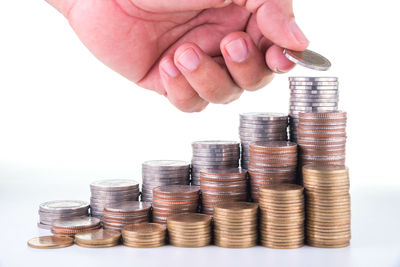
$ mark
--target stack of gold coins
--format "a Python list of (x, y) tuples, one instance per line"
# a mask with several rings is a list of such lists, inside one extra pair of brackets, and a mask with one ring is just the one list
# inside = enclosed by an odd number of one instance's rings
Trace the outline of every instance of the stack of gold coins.
[(58, 220), (53, 221), (52, 228), (51, 230), (53, 234), (60, 235), (73, 235), (81, 232), (93, 230), (98, 229), (101, 227), (100, 223), (100, 219), (93, 217), (77, 217), (79, 218), (75, 218)]
[(126, 246), (138, 248), (146, 248), (159, 247), (165, 245), (166, 241), (166, 226), (160, 224), (154, 223), (139, 223), (137, 224), (133, 224), (127, 225), (122, 228), (122, 236), (123, 244)]
[(349, 178), (348, 169), (342, 165), (331, 166), (311, 165), (305, 165), (303, 168), (303, 178), (306, 195), (306, 240), (309, 245), (317, 247), (330, 247), (335, 248), (348, 246), (351, 238), (351, 214), (349, 184)]
[(147, 202), (132, 201), (123, 202), (108, 205), (104, 208), (103, 215), (103, 227), (108, 229), (121, 230), (124, 225), (145, 222), (149, 222), (150, 216), (151, 203)]
[(29, 247), (40, 249), (47, 249), (62, 248), (67, 247), (73, 245), (74, 241), (74, 239), (70, 237), (66, 236), (40, 236), (42, 237), (37, 237), (30, 239), (27, 243)]
[(259, 188), (259, 202), (261, 213), (260, 228), (261, 240), (261, 244), (266, 247), (287, 249), (300, 247), (304, 245), (304, 222), (305, 218), (303, 186), (292, 184), (272, 184), (270, 185), (265, 185)]
[(243, 202), (222, 202), (214, 206), (214, 241), (217, 246), (229, 248), (245, 248), (255, 246), (257, 242), (257, 223), (258, 205), (257, 203)]
[(247, 171), (239, 168), (232, 168), (234, 169), (216, 170), (204, 170), (200, 171), (200, 185), (202, 201), (202, 213), (210, 215), (214, 214), (213, 213), (213, 206), (218, 203), (226, 201), (246, 201), (248, 196), (247, 189)]
[(170, 244), (180, 247), (200, 247), (209, 245), (211, 241), (211, 217), (207, 215), (203, 214), (195, 213), (186, 213), (182, 214), (178, 214), (174, 215), (168, 217), (167, 221), (167, 225), (169, 240)]
[(166, 186), (161, 186), (153, 189), (153, 201), (152, 206), (153, 210), (153, 222), (157, 223), (166, 224), (168, 216), (175, 214), (193, 212), (197, 212), (199, 208), (199, 193), (200, 189), (198, 186), (182, 185), (170, 185)]
[(267, 142), (255, 142), (250, 144), (250, 158), (248, 171), (250, 176), (251, 197), (256, 203), (258, 200), (258, 188), (265, 184), (288, 183), (294, 183), (296, 178), (297, 160), (297, 144), (292, 142), (282, 141), (271, 141)]
[(88, 232), (77, 233), (75, 236), (75, 243), (80, 246), (84, 247), (95, 248), (101, 248), (110, 247), (118, 245), (120, 240), (121, 234), (120, 232), (116, 230), (104, 229), (96, 229), (98, 230), (86, 231)]

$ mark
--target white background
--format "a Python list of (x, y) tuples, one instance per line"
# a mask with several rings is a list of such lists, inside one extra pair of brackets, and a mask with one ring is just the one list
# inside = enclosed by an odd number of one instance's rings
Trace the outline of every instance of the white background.
[[(245, 94), (237, 101), (229, 105), (210, 105), (205, 111), (195, 114), (186, 114), (178, 111), (167, 100), (155, 93), (136, 86), (102, 64), (82, 45), (64, 18), (43, 1), (26, 1), (0, 1), (0, 205), (10, 207), (17, 202), (24, 206), (24, 210), (36, 210), (39, 203), (55, 198), (76, 198), (89, 199), (89, 182), (102, 178), (131, 178), (141, 180), (141, 162), (150, 159), (179, 159), (190, 160), (192, 141), (204, 139), (238, 140), (239, 113), (250, 111), (264, 111), (287, 112), (289, 92), (287, 77), (291, 75), (334, 75), (340, 78), (340, 108), (349, 112), (347, 162), (350, 169), (353, 192), (363, 192), (363, 187), (373, 191), (379, 187), (382, 193), (391, 186), (391, 192), (400, 186), (399, 165), (400, 143), (398, 139), (399, 132), (400, 46), (398, 3), (394, 0), (371, 1), (352, 0), (323, 1), (317, 0), (295, 1), (294, 5), (297, 21), (311, 41), (310, 48), (328, 57), (334, 63), (329, 73), (319, 73), (298, 67), (287, 75), (277, 75), (275, 80), (263, 90)], [(36, 232), (36, 218), (23, 218), (31, 234)], [(394, 205), (390, 212), (399, 213), (399, 208)], [(370, 229), (357, 241), (361, 244)], [(27, 240), (31, 236), (20, 236), (21, 240)], [(375, 211), (365, 213), (373, 217)], [(384, 206), (390, 204), (376, 200)], [(25, 197), (36, 192), (35, 197)], [(26, 201), (14, 202), (18, 198)]]

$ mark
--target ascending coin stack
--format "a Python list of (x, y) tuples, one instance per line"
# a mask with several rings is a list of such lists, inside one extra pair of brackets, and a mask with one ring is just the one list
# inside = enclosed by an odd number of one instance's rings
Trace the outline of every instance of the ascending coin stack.
[(318, 247), (335, 248), (348, 246), (351, 238), (351, 213), (349, 187), (349, 178), (348, 169), (344, 166), (324, 166), (311, 164), (303, 166), (303, 178), (306, 196), (306, 234), (307, 244)]
[(250, 143), (258, 141), (286, 141), (287, 137), (288, 115), (281, 113), (255, 112), (248, 113), (244, 113), (240, 114), (240, 121), (239, 132), (241, 143), (241, 167), (248, 170), (248, 165), (249, 161), (250, 153), (249, 147)]
[(338, 77), (289, 77), (290, 99), (290, 140), (297, 143), (297, 129), (299, 121), (299, 112), (313, 112), (336, 111), (338, 107), (339, 96), (338, 91)]
[(201, 193), (202, 213), (206, 214), (211, 215), (213, 214), (214, 206), (215, 204), (226, 201), (246, 201), (248, 196), (247, 189), (247, 171), (239, 168), (231, 168), (233, 169), (219, 170), (214, 170), (204, 171), (204, 170), (200, 172), (200, 185)]
[(82, 217), (80, 216), (87, 217), (88, 215), (89, 205), (86, 201), (72, 200), (56, 200), (54, 201), (50, 201), (40, 204), (39, 209), (39, 214), (40, 220), (38, 224), (39, 227), (45, 229), (51, 229), (51, 224), (52, 226), (53, 221), (58, 220), (68, 219), (76, 217)]
[(121, 235), (120, 231), (108, 229), (96, 229), (98, 230), (86, 231), (81, 233), (75, 234), (75, 243), (80, 246), (84, 247), (93, 248), (101, 248), (112, 247), (118, 245), (120, 240)]
[(188, 162), (179, 160), (152, 160), (142, 163), (142, 190), (141, 201), (152, 202), (152, 197), (153, 189), (160, 186), (169, 185), (185, 185), (189, 184), (190, 180), (190, 165)]
[(108, 179), (92, 182), (90, 185), (91, 195), (90, 202), (91, 214), (93, 217), (102, 218), (104, 207), (108, 205), (115, 204), (120, 204), (121, 202), (137, 200), (140, 194), (139, 187), (139, 183), (133, 180), (123, 179)]
[(257, 236), (258, 204), (247, 202), (223, 202), (215, 205), (213, 218), (214, 220), (214, 241), (217, 246), (231, 248), (245, 248), (255, 246), (257, 242)]
[(104, 209), (103, 215), (102, 219), (103, 227), (108, 229), (121, 230), (124, 225), (145, 222), (150, 222), (150, 215), (151, 203), (147, 202), (131, 201), (126, 202), (122, 202), (120, 203), (107, 205)]
[(166, 224), (167, 222), (167, 218), (172, 215), (182, 213), (193, 213), (198, 212), (199, 206), (199, 195), (200, 189), (198, 186), (184, 185), (170, 185), (168, 186), (163, 186), (153, 189), (153, 193), (152, 214), (153, 222), (157, 223)]
[(124, 226), (122, 230), (122, 236), (123, 244), (126, 246), (138, 248), (147, 248), (158, 247), (162, 246), (166, 244), (166, 226), (156, 223), (141, 223), (137, 224), (132, 224)]
[(69, 219), (55, 220), (52, 224), (51, 232), (54, 234), (59, 235), (73, 235), (81, 232), (93, 230), (101, 228), (100, 219), (93, 217), (76, 217), (78, 218)]
[(240, 146), (239, 142), (233, 141), (198, 141), (192, 143), (193, 154), (192, 161), (192, 185), (200, 186), (200, 170), (217, 170), (235, 168), (239, 168)]
[(250, 159), (248, 171), (250, 175), (251, 197), (253, 201), (257, 202), (259, 197), (258, 192), (259, 187), (265, 184), (288, 183), (294, 183), (296, 178), (297, 160), (297, 144), (289, 141), (270, 141), (268, 142), (255, 142), (250, 145)]
[(262, 245), (271, 248), (297, 248), (304, 245), (304, 222), (305, 218), (303, 186), (292, 184), (275, 184), (273, 185), (265, 185), (259, 188), (259, 193), (260, 197), (259, 202), (261, 213), (259, 230), (261, 235), (260, 237)]
[(209, 245), (211, 241), (211, 217), (207, 215), (203, 214), (195, 213), (185, 213), (183, 214), (178, 214), (168, 217), (167, 222), (168, 235), (170, 244), (175, 246), (182, 247), (200, 247)]
[(346, 112), (337, 111), (335, 112), (303, 113), (300, 113), (300, 117), (298, 129), (298, 142), (300, 150), (300, 162), (301, 166), (312, 163), (324, 165), (345, 165), (346, 127), (347, 116)]

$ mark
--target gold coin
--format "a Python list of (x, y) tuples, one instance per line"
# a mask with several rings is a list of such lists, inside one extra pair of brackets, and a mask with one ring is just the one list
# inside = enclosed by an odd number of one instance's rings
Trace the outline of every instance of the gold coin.
[(121, 236), (120, 232), (116, 230), (104, 229), (97, 229), (99, 230), (95, 230), (87, 232), (79, 233), (75, 235), (75, 241), (81, 243), (81, 244), (94, 245), (104, 245), (118, 242)]
[(310, 246), (324, 248), (339, 248), (346, 247), (350, 245), (350, 241), (338, 243), (322, 242), (318, 242), (307, 240), (307, 244)]
[(74, 239), (70, 237), (66, 236), (40, 236), (42, 237), (37, 237), (30, 239), (27, 243), (29, 247), (40, 249), (45, 249), (60, 248), (67, 247), (73, 245), (74, 241)]
[(76, 245), (83, 247), (90, 248), (106, 248), (116, 246), (120, 244), (117, 242), (106, 244), (88, 244), (84, 243), (76, 242)]

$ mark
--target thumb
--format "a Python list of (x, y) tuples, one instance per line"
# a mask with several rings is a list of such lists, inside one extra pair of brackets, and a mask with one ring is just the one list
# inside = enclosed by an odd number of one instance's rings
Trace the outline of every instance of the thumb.
[[(309, 42), (295, 21), (292, 6), (292, 0), (247, 0), (245, 3), (247, 9), (252, 12), (256, 12), (256, 17), (258, 26), (261, 32), (265, 37), (281, 47), (299, 51), (305, 50), (308, 46)], [(244, 2), (241, 0), (234, 0), (234, 2)]]

